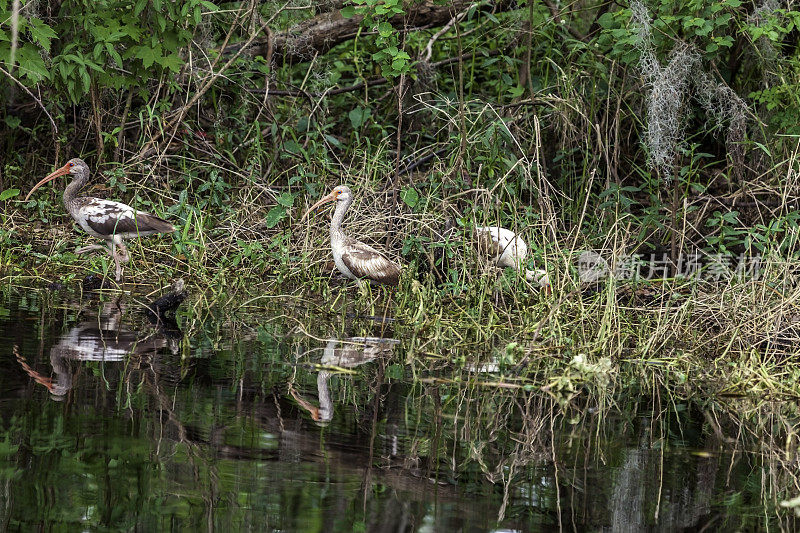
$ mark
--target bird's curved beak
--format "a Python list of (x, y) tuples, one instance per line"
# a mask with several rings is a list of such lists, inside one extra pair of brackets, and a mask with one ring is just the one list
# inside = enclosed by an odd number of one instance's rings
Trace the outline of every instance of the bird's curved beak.
[(337, 199), (334, 193), (332, 192), (326, 196), (322, 198), (308, 209), (301, 219), (303, 221), (314, 211), (319, 207), (328, 202), (335, 201)]
[(290, 386), (290, 393), (302, 408), (306, 409), (310, 414), (314, 421), (320, 421), (319, 408), (307, 401), (295, 391), (293, 387)]
[(44, 178), (35, 185), (26, 196), (24, 201), (27, 201), (32, 194), (40, 187), (46, 183), (56, 178), (70, 173), (70, 169), (69, 164), (67, 164), (53, 172)]

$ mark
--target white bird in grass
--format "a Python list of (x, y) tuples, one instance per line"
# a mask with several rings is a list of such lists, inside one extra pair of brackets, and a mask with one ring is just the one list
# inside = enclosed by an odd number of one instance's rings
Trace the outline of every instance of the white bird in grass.
[(77, 249), (76, 253), (80, 254), (97, 249), (107, 250), (114, 260), (116, 268), (116, 280), (121, 281), (123, 267), (120, 265), (130, 259), (123, 240), (151, 234), (175, 232), (176, 228), (166, 220), (142, 211), (138, 211), (123, 203), (90, 197), (78, 197), (78, 192), (87, 184), (89, 177), (89, 167), (81, 158), (73, 158), (63, 166), (39, 181), (27, 195), (25, 201), (42, 185), (60, 176), (70, 174), (74, 178), (65, 189), (63, 196), (64, 207), (79, 226), (89, 234), (104, 240), (108, 243), (107, 247), (100, 245), (90, 245)]
[(510, 230), (497, 226), (475, 226), (476, 239), (479, 252), (487, 255), (500, 267), (509, 267), (524, 273), (527, 280), (543, 289), (548, 293), (552, 290), (548, 274), (545, 270), (539, 269), (530, 270), (525, 268), (525, 262), (528, 252), (527, 246), (521, 237)]
[(324, 204), (330, 202), (336, 202), (336, 206), (330, 227), (331, 246), (335, 265), (344, 276), (361, 284), (364, 279), (370, 280), (387, 285), (397, 285), (401, 269), (398, 264), (390, 260), (381, 252), (366, 244), (346, 235), (341, 228), (344, 217), (354, 198), (350, 189), (343, 184), (334, 188), (331, 193), (322, 198), (305, 213), (302, 220), (306, 219), (309, 214)]

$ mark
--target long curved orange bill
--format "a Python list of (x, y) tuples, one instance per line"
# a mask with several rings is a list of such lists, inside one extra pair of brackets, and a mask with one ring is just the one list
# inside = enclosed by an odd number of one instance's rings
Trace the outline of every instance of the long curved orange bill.
[(67, 164), (48, 175), (37, 183), (30, 191), (26, 196), (24, 201), (27, 201), (32, 194), (40, 187), (46, 183), (56, 178), (70, 173), (70, 169), (69, 164)]
[(293, 387), (290, 390), (291, 394), (301, 407), (305, 409), (309, 412), (311, 416), (314, 421), (320, 421), (319, 408), (307, 401), (298, 394)]
[(326, 196), (322, 198), (308, 209), (301, 219), (303, 221), (314, 211), (319, 207), (328, 202), (335, 201), (336, 197), (332, 192)]

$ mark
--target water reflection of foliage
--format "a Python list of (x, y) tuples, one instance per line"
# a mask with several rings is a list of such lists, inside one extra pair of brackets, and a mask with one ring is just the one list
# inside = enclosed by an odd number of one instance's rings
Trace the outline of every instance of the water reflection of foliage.
[[(623, 530), (701, 528), (748, 530), (771, 526), (792, 530), (798, 525), (790, 512), (777, 512), (779, 502), (797, 494), (797, 406), (742, 399), (713, 399), (667, 392), (671, 378), (652, 373), (647, 389), (618, 378), (602, 390), (576, 370), (563, 373), (575, 386), (542, 391), (552, 373), (545, 358), (531, 358), (539, 373), (516, 376), (513, 366), (471, 366), (437, 358), (409, 357), (406, 341), (381, 363), (360, 366), (350, 374), (331, 377), (331, 400), (338, 406), (329, 426), (318, 428), (291, 399), (286, 384), (294, 375), (298, 390), (310, 396), (317, 388), (318, 369), (294, 365), (295, 357), (317, 343), (294, 329), (289, 305), (257, 317), (197, 313), (188, 319), (194, 334), (188, 356), (132, 361), (126, 367), (84, 376), (82, 390), (63, 405), (39, 401), (35, 387), (1, 389), (0, 472), (12, 484), (1, 484), (5, 501), (16, 502), (0, 512), (0, 522), (26, 526), (40, 523), (121, 528), (159, 528), (173, 523), (185, 528), (236, 525), (293, 529), (334, 524), (346, 531), (384, 522), (422, 524), (433, 508), (440, 528), (476, 527), (597, 529), (605, 527)], [(351, 336), (373, 334), (385, 325), (334, 316), (307, 328)], [(42, 337), (52, 339), (64, 312), (45, 308), (38, 323), (54, 324)], [(23, 344), (31, 358), (38, 348)], [(498, 354), (492, 349), (478, 359)]]
[[(437, 413), (428, 425), (420, 423), (409, 447), (420, 455), (411, 464), (429, 463), (437, 457), (439, 470), (455, 472), (457, 482), (477, 487), (483, 479), (491, 483), (501, 503), (498, 513), (515, 521), (530, 514), (532, 508), (546, 514), (560, 503), (561, 513), (541, 522), (579, 530), (590, 526), (635, 531), (650, 528), (670, 530), (711, 526), (738, 530), (764, 527), (757, 510), (762, 506), (774, 513), (779, 500), (797, 492), (796, 452), (785, 445), (796, 438), (797, 417), (779, 419), (789, 427), (788, 441), (767, 443), (757, 437), (763, 430), (733, 415), (732, 407), (668, 397), (663, 390), (650, 391), (654, 394), (631, 403), (635, 390), (620, 396), (612, 410), (588, 401), (563, 408), (556, 399), (535, 392), (492, 390), (490, 395), (483, 386), (439, 387), (428, 385), (415, 397), (420, 399), (417, 411)], [(770, 514), (770, 520), (790, 530), (797, 526), (793, 516)], [(737, 488), (725, 490), (733, 478), (743, 481)], [(775, 421), (776, 412), (769, 413), (767, 420)]]

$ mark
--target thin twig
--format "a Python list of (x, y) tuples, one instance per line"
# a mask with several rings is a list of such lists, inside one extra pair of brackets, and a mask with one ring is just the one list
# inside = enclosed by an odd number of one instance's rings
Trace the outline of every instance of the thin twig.
[(8, 77), (22, 88), (39, 106), (44, 112), (50, 121), (55, 133), (59, 132), (55, 122), (53, 118), (47, 110), (40, 99), (33, 94), (30, 90), (17, 79), (7, 71), (0, 67), (0, 72)]
[[(562, 14), (559, 10), (557, 6), (550, 0), (543, 0), (544, 4), (547, 6), (550, 11), (555, 22), (558, 23), (562, 20)], [(588, 38), (573, 27), (564, 23), (563, 25), (570, 35), (571, 35), (576, 39), (582, 42), (588, 42)]]
[(452, 18), (436, 33), (429, 40), (425, 48), (425, 55), (420, 59), (426, 62), (430, 61), (433, 52), (432, 47), (435, 42), (466, 15), (474, 6), (470, 6)]
[(425, 156), (411, 163), (399, 171), (401, 175), (409, 173), (419, 166), (429, 161), (434, 158), (442, 155), (450, 151), (452, 149), (449, 147), (445, 147), (440, 149)]
[(372, 87), (388, 83), (389, 80), (383, 77), (379, 77), (368, 80), (364, 82), (360, 82), (349, 86), (317, 92), (311, 92), (300, 90), (285, 90), (251, 89), (247, 89), (247, 93), (260, 94), (268, 92), (272, 96), (282, 96), (314, 98), (319, 98), (336, 95), (359, 90), (365, 87)]

